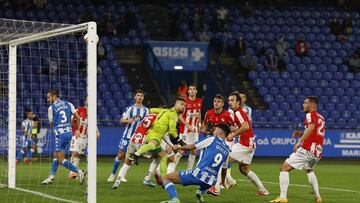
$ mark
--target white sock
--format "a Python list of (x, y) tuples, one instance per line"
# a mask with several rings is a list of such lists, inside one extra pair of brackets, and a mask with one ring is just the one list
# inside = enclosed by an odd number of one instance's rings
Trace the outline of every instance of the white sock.
[(289, 182), (289, 172), (285, 171), (281, 171), (280, 174), (279, 178), (280, 188), (280, 198), (287, 198), (287, 192), (290, 180)]
[(220, 192), (221, 188), (220, 186), (221, 182), (221, 172), (222, 168), (220, 168), (217, 179), (217, 181), (215, 185), (215, 187), (216, 191)]
[(247, 175), (247, 176), (251, 182), (257, 186), (259, 191), (264, 191), (266, 190), (262, 183), (258, 177), (254, 172), (250, 171), (249, 172)]
[(191, 170), (193, 167), (196, 157), (196, 155), (189, 154), (187, 168), (187, 170)]
[(314, 194), (315, 197), (320, 197), (319, 188), (317, 178), (314, 172), (313, 171), (309, 173), (307, 173), (307, 174), (310, 185), (311, 184)]
[(168, 162), (167, 174), (174, 172), (175, 172), (176, 168), (176, 163), (174, 162), (170, 162), (169, 164)]
[(80, 158), (74, 157), (72, 157), (72, 162), (74, 166), (78, 167), (80, 160)]
[(128, 165), (124, 163), (119, 172), (118, 177), (118, 178), (125, 179), (125, 177), (129, 168), (130, 168), (130, 165)]
[(236, 180), (231, 176), (231, 168), (227, 168), (226, 178), (226, 182), (228, 183), (232, 183)]
[(147, 181), (150, 181), (152, 176), (155, 174), (156, 170), (159, 165), (160, 161), (159, 159), (153, 159), (153, 160), (150, 165), (149, 168), (149, 169), (144, 179)]

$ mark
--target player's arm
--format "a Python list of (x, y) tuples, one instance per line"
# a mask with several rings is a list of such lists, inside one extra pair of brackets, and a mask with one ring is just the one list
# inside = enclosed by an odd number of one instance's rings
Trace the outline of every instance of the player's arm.
[(179, 117), (180, 123), (181, 123), (186, 126), (189, 130), (191, 132), (195, 131), (194, 130), (192, 126), (186, 122), (184, 118), (183, 119), (183, 115), (186, 113), (184, 112), (183, 114), (179, 115)]
[(51, 106), (48, 108), (48, 116), (50, 127), (51, 128), (55, 127), (54, 126), (53, 119), (53, 112)]
[(303, 134), (303, 132), (299, 131), (294, 131), (292, 135), (292, 138), (301, 137)]
[(176, 138), (178, 137), (177, 128), (176, 129), (178, 117), (177, 113), (173, 112), (175, 113), (170, 113), (169, 117), (170, 115), (168, 126), (169, 124), (169, 133), (172, 137)]
[(199, 142), (194, 145), (195, 144), (189, 145), (179, 146), (177, 145), (172, 148), (176, 151), (179, 150), (189, 150), (202, 149), (207, 147), (214, 141), (215, 137), (211, 136), (213, 137), (209, 137)]
[(150, 113), (153, 113), (158, 114), (165, 109), (163, 108), (151, 108), (150, 111)]
[(76, 132), (75, 130), (76, 137), (79, 137), (80, 135), (80, 130), (79, 132), (80, 126), (80, 119), (81, 119), (79, 115), (75, 109), (74, 105), (71, 103), (69, 103), (70, 108), (72, 113), (76, 120)]
[(306, 129), (305, 129), (303, 134), (299, 141), (294, 145), (294, 152), (298, 151), (297, 150), (304, 141), (312, 132), (315, 128), (315, 124), (314, 123), (310, 123)]
[(235, 112), (235, 116), (236, 118), (234, 119), (238, 119), (241, 124), (240, 128), (239, 128), (234, 132), (230, 133), (227, 139), (230, 140), (232, 140), (232, 138), (238, 135), (241, 136), (242, 133), (250, 129), (250, 127), (247, 122), (243, 119), (240, 113), (240, 112), (236, 111), (238, 112)]
[(132, 124), (135, 120), (131, 118), (130, 117), (130, 112), (131, 108), (127, 108), (127, 109), (123, 114), (121, 119), (120, 120), (120, 124)]
[(207, 135), (211, 133), (208, 131), (208, 125), (206, 121), (207, 121), (207, 112), (206, 112), (204, 121), (203, 121), (200, 132), (202, 132), (202, 133)]

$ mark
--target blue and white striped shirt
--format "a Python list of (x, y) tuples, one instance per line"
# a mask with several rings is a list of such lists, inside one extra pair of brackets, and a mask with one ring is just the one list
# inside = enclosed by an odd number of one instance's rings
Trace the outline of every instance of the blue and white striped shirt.
[(31, 137), (33, 126), (33, 121), (27, 118), (28, 119), (25, 119), (22, 123), (22, 127), (24, 131), (28, 133), (29, 137), (24, 133), (24, 136), (28, 138), (32, 138)]
[(227, 159), (230, 153), (230, 149), (227, 145), (225, 140), (219, 138), (214, 136), (210, 136), (195, 144), (195, 149), (205, 149), (197, 165), (193, 171), (192, 175), (201, 181), (209, 185), (214, 185), (217, 180), (218, 173), (221, 167)]
[(123, 114), (121, 119), (135, 119), (135, 122), (131, 124), (129, 123), (127, 124), (124, 132), (122, 138), (125, 138), (130, 139), (131, 137), (134, 133), (137, 127), (144, 117), (149, 113), (149, 109), (144, 106), (138, 107), (137, 108), (135, 104), (130, 106), (129, 106)]

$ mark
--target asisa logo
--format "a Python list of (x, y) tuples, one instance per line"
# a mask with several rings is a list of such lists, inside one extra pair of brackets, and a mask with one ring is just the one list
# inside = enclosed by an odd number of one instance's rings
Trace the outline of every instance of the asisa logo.
[(153, 51), (156, 56), (158, 57), (162, 57), (179, 58), (188, 58), (188, 48), (184, 47), (153, 47)]

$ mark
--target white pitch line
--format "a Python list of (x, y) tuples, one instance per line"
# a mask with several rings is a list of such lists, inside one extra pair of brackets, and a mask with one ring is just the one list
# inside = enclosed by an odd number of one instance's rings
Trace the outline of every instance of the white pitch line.
[[(33, 191), (21, 188), (16, 187), (14, 188), (10, 188), (12, 189), (21, 191), (30, 193), (36, 195), (46, 198), (55, 200), (63, 202), (74, 203), (82, 203), (80, 202), (74, 201), (72, 200), (64, 199), (57, 197), (42, 193), (41, 192)], [(1, 184), (0, 183), (0, 188), (3, 187), (3, 188), (7, 187), (7, 185)]]
[[(359, 193), (360, 195), (360, 191), (350, 190), (337, 188), (321, 187), (320, 188), (320, 189), (327, 190), (338, 191), (342, 192)], [(290, 184), (290, 186), (303, 187), (307, 188), (311, 188), (312, 187), (308, 185), (296, 184)], [(279, 185), (279, 183), (275, 182), (261, 181), (264, 183), (268, 184)], [(250, 182), (249, 180), (241, 179), (237, 179), (237, 181), (246, 182)]]

